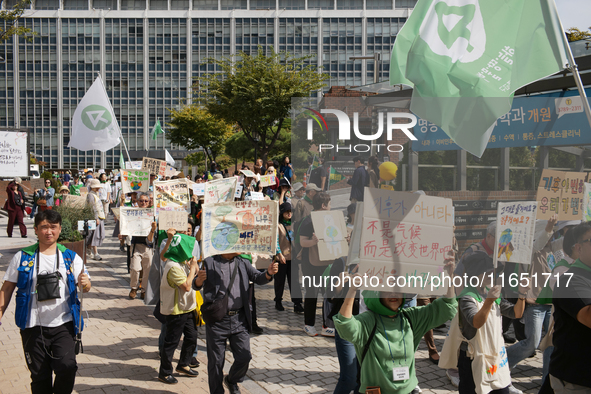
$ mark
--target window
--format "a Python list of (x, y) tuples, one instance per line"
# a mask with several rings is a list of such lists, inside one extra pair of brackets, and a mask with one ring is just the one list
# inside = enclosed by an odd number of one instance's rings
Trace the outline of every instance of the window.
[(221, 8), (222, 10), (243, 9), (247, 9), (247, 0), (221, 0)]
[(98, 9), (105, 9), (116, 10), (117, 8), (117, 0), (93, 0), (92, 5), (93, 8)]
[(59, 0), (36, 0), (35, 3), (35, 9), (40, 10), (55, 10), (59, 9)]

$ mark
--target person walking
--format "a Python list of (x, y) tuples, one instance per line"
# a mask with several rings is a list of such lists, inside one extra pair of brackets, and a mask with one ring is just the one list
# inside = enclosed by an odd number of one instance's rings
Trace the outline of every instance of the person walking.
[(22, 238), (27, 238), (27, 229), (23, 219), (25, 206), (24, 195), (19, 189), (19, 185), (16, 180), (8, 184), (6, 191), (7, 197), (4, 207), (4, 209), (8, 212), (9, 218), (7, 226), (7, 233), (8, 237), (12, 237), (13, 229), (16, 223), (19, 227)]
[(364, 157), (359, 156), (353, 159), (355, 167), (356, 168), (352, 177), (349, 178), (348, 183), (351, 187), (350, 200), (352, 202), (363, 201), (364, 195), (364, 188), (369, 185), (369, 177), (364, 165)]
[(36, 196), (37, 198), (36, 202), (38, 206), (40, 211), (43, 211), (47, 209), (52, 209), (54, 202), (55, 189), (51, 186), (51, 180), (45, 180), (45, 185), (44, 189), (39, 189), (35, 191)]
[(88, 246), (92, 247), (92, 251), (90, 254), (91, 258), (101, 262), (102, 258), (98, 253), (98, 246), (101, 246), (106, 235), (104, 224), (105, 215), (102, 204), (98, 195), (98, 192), (102, 187), (98, 179), (89, 179), (88, 186), (91, 190), (87, 196), (87, 204), (89, 204), (93, 212), (96, 223), (96, 229), (90, 231), (86, 241)]

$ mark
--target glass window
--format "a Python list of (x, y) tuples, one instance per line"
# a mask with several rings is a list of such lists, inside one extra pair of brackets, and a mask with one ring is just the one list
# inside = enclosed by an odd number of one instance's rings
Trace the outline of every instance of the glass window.
[(117, 0), (93, 0), (92, 5), (93, 3), (92, 7), (96, 9), (105, 9), (116, 10), (117, 8)]
[(193, 3), (193, 9), (200, 10), (217, 10), (218, 8), (218, 0), (194, 0)]
[(189, 8), (189, 0), (171, 0), (171, 9), (174, 10), (188, 10)]
[(59, 0), (36, 0), (35, 3), (35, 9), (40, 10), (55, 10), (59, 9)]
[(392, 0), (366, 0), (366, 9), (370, 10), (371, 9), (392, 9)]
[(341, 10), (362, 9), (363, 9), (363, 0), (337, 0), (337, 9)]
[(86, 0), (64, 0), (64, 9), (67, 10), (84, 10), (88, 9), (88, 1)]
[(146, 9), (146, 2), (143, 0), (121, 0), (121, 10), (142, 10)]
[(305, 8), (305, 0), (279, 0), (279, 9), (294, 10), (304, 10)]
[(247, 0), (221, 0), (221, 8), (222, 10), (241, 9), (247, 9)]
[(334, 9), (334, 1), (332, 0), (308, 0), (308, 9), (327, 9), (331, 10)]
[(168, 4), (167, 0), (149, 0), (149, 8), (152, 10), (168, 10)]
[(250, 9), (253, 10), (259, 10), (276, 9), (276, 1), (274, 0), (250, 0)]
[(398, 8), (414, 8), (417, 2), (417, 0), (396, 0), (395, 3), (395, 7)]

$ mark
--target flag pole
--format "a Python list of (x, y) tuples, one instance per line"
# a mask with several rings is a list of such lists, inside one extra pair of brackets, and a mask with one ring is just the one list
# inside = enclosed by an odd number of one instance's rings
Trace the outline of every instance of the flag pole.
[[(576, 85), (582, 100), (582, 104), (590, 127), (591, 127), (591, 108), (588, 101), (584, 87), (581, 80), (577, 65), (575, 61), (566, 35), (560, 17), (558, 17), (562, 38), (565, 44), (568, 58), (569, 65), (566, 66), (572, 73), (575, 80)], [(552, 2), (555, 9), (556, 7), (555, 2)], [(555, 15), (558, 15), (557, 10)]]
[[(131, 162), (131, 159), (125, 143), (125, 141), (122, 135), (121, 129), (115, 116), (113, 116), (114, 118), (120, 133), (121, 141), (122, 142), (129, 161)], [(97, 71), (98, 77), (100, 80), (104, 91), (107, 98), (109, 97), (104, 83), (101, 77), (100, 72)], [(110, 101), (109, 99), (109, 103), (111, 106), (112, 111), (113, 115), (115, 114), (114, 110)]]

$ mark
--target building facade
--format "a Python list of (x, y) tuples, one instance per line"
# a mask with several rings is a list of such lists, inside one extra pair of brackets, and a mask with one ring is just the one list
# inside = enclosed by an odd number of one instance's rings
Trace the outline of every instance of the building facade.
[[(96, 151), (79, 151), (67, 147), (70, 138), (72, 114), (99, 72), (103, 79), (129, 150), (156, 149), (179, 149), (160, 137), (152, 141), (149, 133), (158, 118), (165, 129), (169, 116), (167, 108), (175, 108), (190, 99), (190, 89), (195, 79), (205, 73), (216, 73), (215, 66), (207, 63), (206, 58), (221, 58), (242, 52), (255, 54), (259, 46), (266, 50), (287, 51), (300, 56), (315, 55), (313, 59), (330, 77), (326, 91), (332, 86), (357, 86), (372, 82), (376, 71), (372, 60), (350, 60), (350, 56), (371, 56), (376, 52), (382, 53), (378, 80), (388, 80), (391, 48), (397, 35), (417, 0), (36, 0), (21, 21), (39, 34), (31, 42), (19, 37), (0, 43), (0, 127), (17, 127), (30, 129), (31, 151), (48, 164), (47, 168), (117, 168), (121, 147), (103, 153)], [(3, 0), (3, 10), (12, 7), (15, 0)]]

